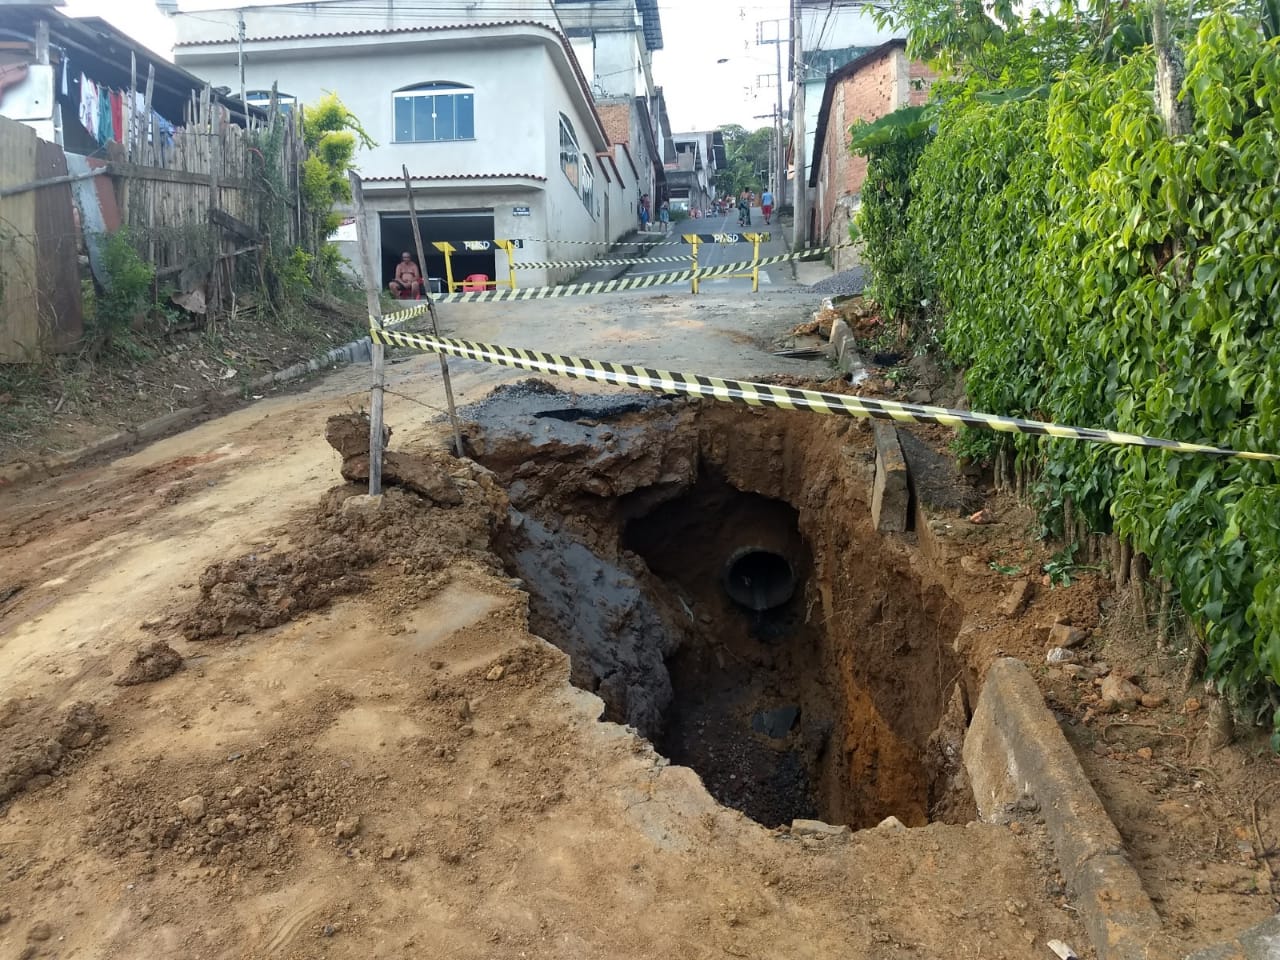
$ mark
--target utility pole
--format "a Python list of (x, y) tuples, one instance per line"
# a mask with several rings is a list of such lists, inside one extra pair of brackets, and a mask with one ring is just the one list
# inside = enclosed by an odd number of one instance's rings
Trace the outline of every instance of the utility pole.
[(246, 34), (246, 25), (242, 9), (238, 9), (238, 66), (241, 103), (245, 110), (246, 128), (249, 122), (247, 106), (245, 103), (246, 95), (245, 65), (244, 46)]
[[(782, 206), (785, 202), (785, 149), (783, 141), (784, 119), (781, 65), (781, 45), (783, 41), (781, 25), (787, 21), (781, 19), (758, 22), (758, 45), (773, 44), (775, 48), (777, 70), (776, 75), (777, 108), (776, 153), (775, 169), (776, 173), (775, 206)], [(773, 39), (766, 39), (766, 32), (765, 28), (768, 23), (773, 25)]]
[(805, 82), (806, 78), (802, 39), (802, 21), (800, 5), (793, 2), (792, 34), (794, 42), (792, 120), (793, 150), (795, 161), (795, 177), (793, 249), (798, 252), (808, 245), (809, 216), (808, 179), (808, 163), (805, 122), (806, 102)]

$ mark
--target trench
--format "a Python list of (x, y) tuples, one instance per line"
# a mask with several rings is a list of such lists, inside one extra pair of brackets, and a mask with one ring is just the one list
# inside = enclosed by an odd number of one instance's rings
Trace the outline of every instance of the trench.
[(770, 828), (801, 818), (868, 828), (891, 814), (909, 826), (937, 820), (965, 822), (975, 815), (959, 755), (967, 719), (965, 694), (952, 646), (959, 623), (958, 609), (941, 588), (921, 581), (907, 546), (883, 542), (867, 521), (865, 463), (845, 426), (778, 411), (747, 415), (736, 409), (652, 399), (569, 396), (536, 381), (508, 388), (471, 410), (470, 454), (497, 474), (513, 498), (510, 530), (500, 543), (505, 562), (529, 594), (530, 629), (568, 652), (572, 682), (602, 698), (602, 720), (631, 725), (672, 762), (694, 769), (713, 798)]

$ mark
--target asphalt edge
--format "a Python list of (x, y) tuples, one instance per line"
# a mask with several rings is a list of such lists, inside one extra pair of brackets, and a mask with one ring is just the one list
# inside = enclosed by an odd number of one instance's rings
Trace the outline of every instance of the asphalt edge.
[(246, 389), (255, 390), (295, 381), (311, 374), (349, 364), (369, 361), (371, 357), (371, 340), (365, 337), (334, 348), (319, 356), (261, 376), (242, 385), (221, 390), (208, 402), (175, 410), (122, 431), (108, 435), (80, 448), (37, 460), (18, 461), (0, 467), (0, 489), (13, 486), (38, 476), (51, 476), (65, 471), (91, 459), (117, 452), (176, 433), (212, 411), (219, 403), (241, 397)]

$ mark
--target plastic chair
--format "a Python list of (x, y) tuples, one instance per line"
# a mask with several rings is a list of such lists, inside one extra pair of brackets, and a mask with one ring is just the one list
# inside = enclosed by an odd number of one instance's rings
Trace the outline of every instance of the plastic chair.
[(487, 275), (483, 274), (473, 274), (467, 276), (463, 284), (463, 290), (466, 292), (483, 292), (487, 289), (489, 279)]

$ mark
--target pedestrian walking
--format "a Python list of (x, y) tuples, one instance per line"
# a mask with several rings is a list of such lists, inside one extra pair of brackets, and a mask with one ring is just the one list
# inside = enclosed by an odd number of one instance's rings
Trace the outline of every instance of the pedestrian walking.
[(766, 225), (770, 224), (774, 201), (774, 197), (770, 190), (766, 189), (761, 195), (762, 214)]
[(650, 206), (649, 195), (646, 193), (641, 196), (638, 206), (638, 212), (640, 224), (640, 231), (647, 232), (650, 219)]
[(661, 229), (664, 233), (668, 232), (670, 223), (670, 216), (669, 201), (664, 200), (661, 205), (659, 213), (659, 218), (661, 225)]

